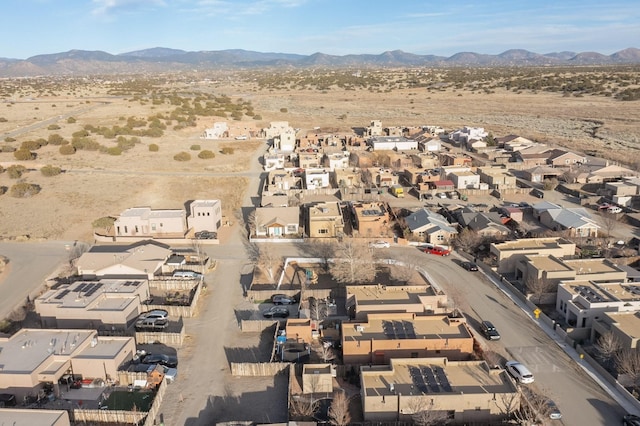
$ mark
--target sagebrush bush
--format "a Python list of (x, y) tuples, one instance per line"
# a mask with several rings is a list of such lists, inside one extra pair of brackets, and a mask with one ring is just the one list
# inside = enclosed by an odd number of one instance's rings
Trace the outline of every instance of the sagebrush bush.
[(21, 147), (20, 145), (20, 150), (37, 150), (41, 148), (43, 146), (47, 145), (47, 141), (43, 139), (38, 139), (40, 140), (30, 140), (22, 142)]
[(20, 149), (14, 152), (14, 156), (17, 160), (22, 161), (32, 160), (36, 158), (36, 154), (32, 152), (27, 149)]
[(116, 146), (114, 147), (110, 147), (106, 149), (106, 153), (110, 155), (114, 155), (115, 156), (120, 155), (122, 154), (122, 150), (120, 147)]
[(201, 146), (196, 144), (195, 145), (191, 145), (190, 150), (195, 151), (199, 151), (201, 150)]
[(51, 165), (46, 165), (41, 168), (40, 171), (43, 176), (45, 176), (49, 177), (59, 175), (62, 171), (63, 170), (59, 167)]
[(234, 153), (234, 148), (230, 147), (226, 147), (222, 148), (221, 152), (226, 155), (230, 155)]
[(48, 143), (54, 145), (62, 145), (65, 140), (61, 135), (57, 134), (50, 134), (48, 138)]
[(0, 152), (7, 152), (5, 153), (15, 152), (17, 148), (7, 145), (4, 146), (0, 147)]
[(69, 117), (67, 120), (68, 125), (69, 124), (73, 124), (76, 123), (76, 119), (73, 117)]
[(16, 140), (15, 138), (11, 137), (7, 137), (3, 140), (5, 140), (5, 142), (15, 142)]
[(39, 193), (41, 189), (39, 185), (23, 182), (19, 182), (12, 186), (10, 190), (10, 196), (17, 198), (26, 198), (30, 197)]
[(183, 151), (173, 156), (174, 160), (179, 161), (188, 161), (191, 159), (191, 155), (188, 153)]
[(11, 165), (13, 166), (9, 166), (6, 170), (8, 174), (8, 176), (12, 179), (17, 179), (21, 177), (26, 171), (27, 170), (24, 166), (20, 165)]
[(215, 153), (209, 150), (203, 150), (198, 154), (198, 158), (203, 159), (210, 159), (215, 157)]
[(150, 144), (148, 147), (149, 151), (152, 152), (158, 152), (159, 150), (159, 146), (156, 144)]
[(69, 144), (65, 144), (67, 145), (62, 145), (59, 150), (60, 154), (65, 155), (71, 155), (76, 153), (76, 149), (73, 145)]

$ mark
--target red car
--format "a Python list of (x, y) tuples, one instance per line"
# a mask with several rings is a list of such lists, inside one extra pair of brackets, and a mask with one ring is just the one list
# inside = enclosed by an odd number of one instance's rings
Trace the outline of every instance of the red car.
[(451, 251), (443, 247), (435, 246), (427, 246), (423, 247), (419, 248), (424, 252), (429, 254), (433, 254), (441, 256), (447, 256), (451, 254)]

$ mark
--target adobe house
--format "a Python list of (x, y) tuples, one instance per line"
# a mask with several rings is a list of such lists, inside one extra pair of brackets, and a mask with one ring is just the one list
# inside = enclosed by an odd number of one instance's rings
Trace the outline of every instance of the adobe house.
[(303, 394), (307, 394), (326, 393), (331, 394), (333, 391), (333, 378), (336, 377), (336, 372), (331, 364), (304, 364), (302, 372), (302, 386)]

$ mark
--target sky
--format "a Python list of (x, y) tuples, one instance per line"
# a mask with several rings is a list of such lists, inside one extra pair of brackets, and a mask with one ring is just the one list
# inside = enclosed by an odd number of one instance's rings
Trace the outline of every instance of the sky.
[(0, 28), (0, 57), (26, 59), (34, 55), (64, 52), (74, 49), (106, 52), (116, 54), (156, 47), (164, 47), (192, 51), (236, 49), (309, 55), (318, 52), (335, 55), (356, 54), (378, 54), (392, 49), (423, 55), (430, 54), (447, 57), (459, 52), (498, 54), (510, 49), (523, 49), (542, 54), (563, 51), (582, 52), (593, 51), (608, 55), (629, 47), (640, 47), (640, 3), (636, 0), (483, 0), (451, 0), (445, 1), (395, 0), (2, 0), (2, 24)]

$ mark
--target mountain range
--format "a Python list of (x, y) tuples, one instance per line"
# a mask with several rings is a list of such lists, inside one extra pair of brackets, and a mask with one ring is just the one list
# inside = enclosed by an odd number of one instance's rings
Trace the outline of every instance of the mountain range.
[(536, 66), (571, 66), (640, 64), (640, 48), (628, 48), (607, 56), (596, 52), (559, 52), (540, 54), (520, 49), (511, 49), (497, 55), (482, 54), (471, 52), (461, 52), (448, 57), (432, 55), (419, 55), (397, 50), (384, 52), (380, 54), (352, 54), (340, 56), (317, 53), (309, 55), (250, 51), (238, 49), (211, 51), (188, 51), (159, 47), (113, 55), (103, 51), (71, 50), (67, 52), (38, 55), (25, 59), (0, 58), (0, 77), (13, 77), (53, 75), (85, 75), (197, 70), (272, 67), (291, 67), (295, 68), (326, 67), (346, 68), (363, 67), (449, 67)]

